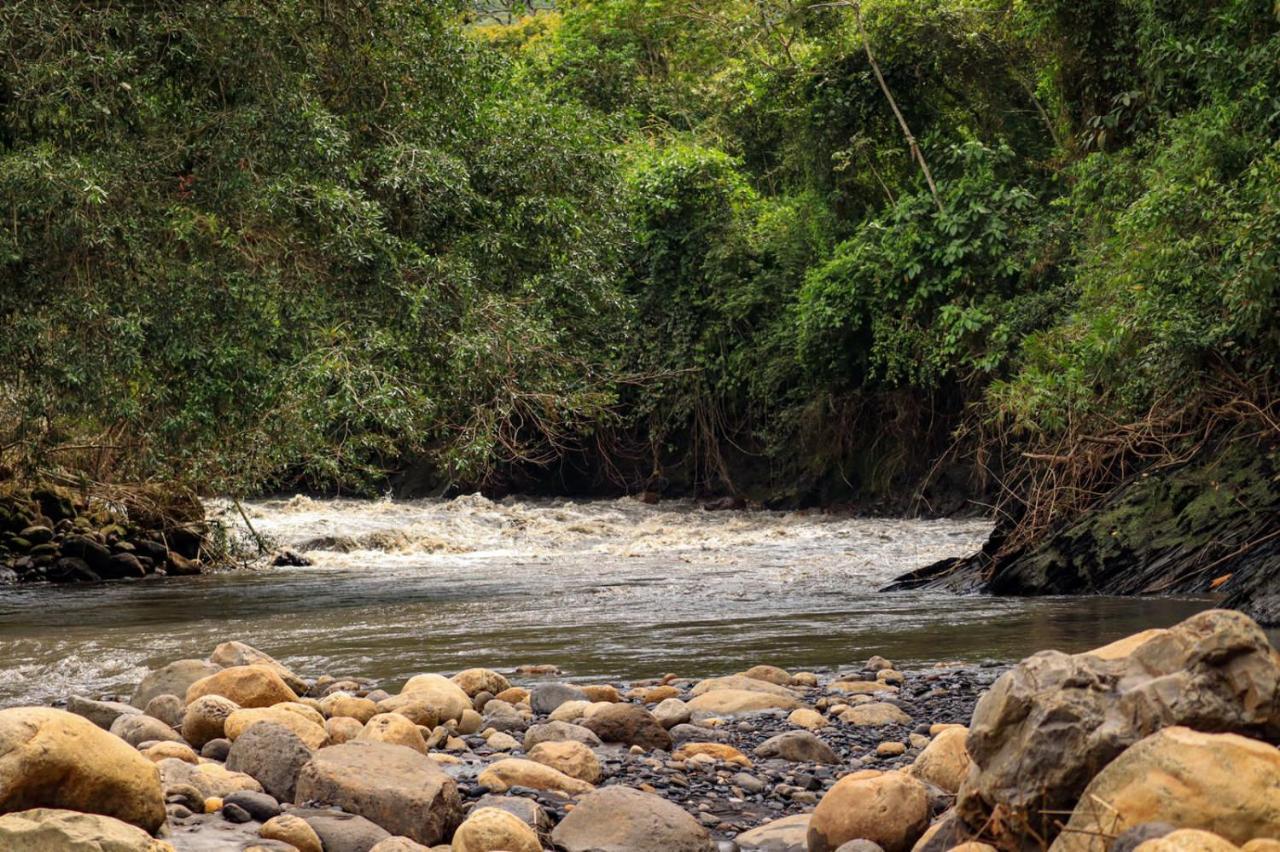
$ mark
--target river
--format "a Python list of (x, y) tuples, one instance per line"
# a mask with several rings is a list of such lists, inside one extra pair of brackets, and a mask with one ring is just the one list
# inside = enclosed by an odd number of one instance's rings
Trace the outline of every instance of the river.
[[(524, 663), (555, 663), (572, 679), (637, 678), (676, 672), (690, 677), (728, 673), (762, 661), (795, 669), (839, 668), (880, 653), (904, 668), (947, 660), (1012, 660), (1043, 648), (1079, 651), (1145, 628), (1173, 624), (1208, 604), (1196, 599), (1006, 599), (922, 592), (878, 593), (897, 574), (980, 546), (990, 527), (985, 521), (865, 518), (810, 512), (709, 512), (681, 501), (650, 506), (634, 501), (491, 501), (475, 496), (446, 501), (275, 500), (245, 505), (256, 530), (280, 545), (305, 551), (314, 565), (87, 586), (0, 588), (0, 706), (53, 700), (75, 692), (96, 696), (124, 693), (151, 667), (182, 657), (205, 657), (217, 642), (237, 638), (271, 653), (302, 674), (365, 675), (391, 686), (414, 673), (484, 666), (505, 669)], [(233, 517), (225, 505), (211, 504), (211, 511)]]

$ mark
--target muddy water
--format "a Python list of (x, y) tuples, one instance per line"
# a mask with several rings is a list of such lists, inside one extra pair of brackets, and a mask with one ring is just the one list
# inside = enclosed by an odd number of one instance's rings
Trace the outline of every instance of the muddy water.
[(840, 667), (879, 653), (905, 666), (944, 660), (1013, 659), (1044, 647), (1079, 651), (1146, 627), (1169, 625), (1207, 605), (1200, 600), (1068, 599), (1005, 599), (875, 591), (898, 573), (979, 547), (989, 528), (981, 521), (873, 519), (806, 513), (709, 513), (687, 504), (644, 505), (636, 502), (501, 502), (470, 496), (451, 501), (393, 502), (295, 499), (247, 505), (254, 528), (280, 545), (306, 552), (313, 566), (80, 587), (0, 588), (0, 705), (51, 700), (73, 691), (102, 695), (126, 691), (149, 667), (180, 657), (204, 657), (217, 642), (235, 637), (268, 651), (304, 674), (364, 675), (391, 685), (420, 671), (450, 671), (474, 665), (508, 668), (521, 663), (554, 663), (576, 678), (638, 678), (673, 671), (694, 675), (724, 674), (762, 660), (794, 668)]

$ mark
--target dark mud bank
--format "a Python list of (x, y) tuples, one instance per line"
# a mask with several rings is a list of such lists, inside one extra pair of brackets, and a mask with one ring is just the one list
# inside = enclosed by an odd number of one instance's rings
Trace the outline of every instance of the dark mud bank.
[(1274, 445), (1240, 441), (1203, 453), (1182, 466), (1150, 469), (1119, 487), (1093, 511), (1062, 526), (1034, 546), (1008, 552), (1004, 545), (1010, 530), (1009, 524), (999, 524), (982, 550), (970, 556), (943, 560), (897, 578), (889, 590), (932, 588), (1016, 596), (1097, 594), (1106, 595), (1210, 594), (1222, 597), (1223, 606), (1242, 610), (1266, 626), (1280, 625), (1280, 453)]

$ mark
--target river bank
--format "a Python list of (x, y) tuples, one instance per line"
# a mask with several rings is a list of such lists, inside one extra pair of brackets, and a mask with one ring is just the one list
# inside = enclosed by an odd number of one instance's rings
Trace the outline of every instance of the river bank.
[(73, 695), (62, 709), (31, 707), (0, 710), (0, 840), (17, 849), (37, 838), (60, 849), (112, 836), (112, 850), (258, 850), (340, 852), (607, 850), (611, 852), (886, 852), (1052, 848), (1056, 852), (1213, 850), (1267, 852), (1280, 848), (1280, 811), (1272, 800), (1280, 774), (1280, 661), (1263, 633), (1243, 614), (1214, 610), (1074, 656), (1046, 650), (1011, 667), (942, 665), (904, 672), (879, 656), (831, 671), (789, 671), (764, 662), (727, 677), (697, 679), (681, 672), (646, 680), (574, 684), (546, 664), (416, 675), (401, 683), (377, 682), (348, 671), (296, 673), (261, 651), (236, 641), (223, 642), (205, 659), (173, 660), (147, 674), (121, 702)]

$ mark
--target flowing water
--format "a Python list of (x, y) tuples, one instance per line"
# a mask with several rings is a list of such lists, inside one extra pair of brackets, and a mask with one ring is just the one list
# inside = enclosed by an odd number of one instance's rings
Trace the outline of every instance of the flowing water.
[(692, 676), (728, 673), (761, 661), (798, 669), (842, 667), (880, 653), (904, 667), (944, 660), (1012, 660), (1044, 647), (1079, 651), (1150, 626), (1169, 625), (1208, 605), (1195, 599), (1005, 599), (921, 592), (877, 593), (894, 576), (938, 559), (976, 550), (990, 529), (984, 521), (863, 518), (816, 513), (706, 512), (688, 503), (643, 504), (629, 500), (590, 502), (462, 499), (406, 502), (296, 499), (246, 505), (254, 528), (280, 545), (306, 552), (313, 566), (76, 587), (25, 586), (0, 589), (0, 705), (51, 700), (75, 692), (98, 695), (126, 692), (150, 667), (182, 657), (205, 657), (216, 643), (234, 637), (264, 649), (303, 674), (360, 675), (392, 685), (416, 672), (555, 663), (572, 679), (648, 677), (672, 671)]

